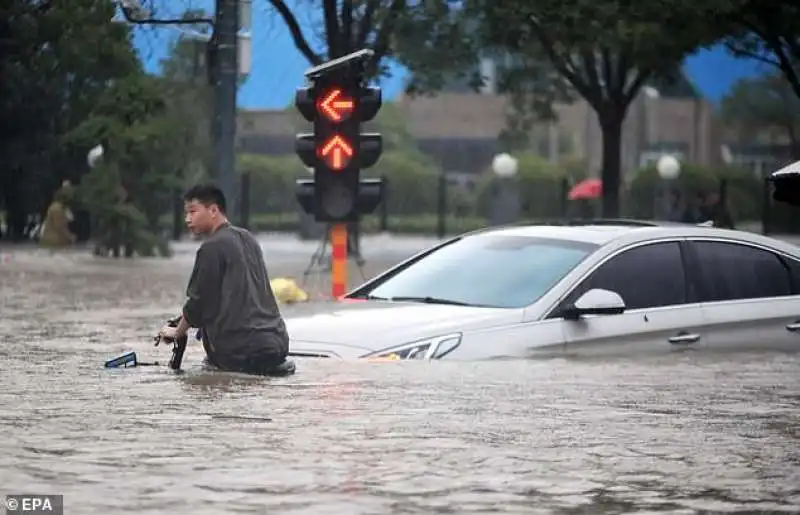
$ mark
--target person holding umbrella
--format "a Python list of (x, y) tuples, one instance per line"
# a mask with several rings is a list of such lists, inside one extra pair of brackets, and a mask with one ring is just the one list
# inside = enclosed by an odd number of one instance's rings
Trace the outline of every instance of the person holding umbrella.
[(594, 217), (594, 209), (590, 201), (602, 197), (602, 183), (601, 179), (591, 178), (582, 181), (572, 187), (568, 194), (569, 201), (578, 201), (578, 210), (582, 219), (590, 219)]

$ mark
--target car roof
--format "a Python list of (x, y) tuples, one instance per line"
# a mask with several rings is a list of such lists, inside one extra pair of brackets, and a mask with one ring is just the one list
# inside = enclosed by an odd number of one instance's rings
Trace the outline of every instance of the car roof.
[(602, 219), (598, 220), (574, 221), (492, 227), (469, 233), (470, 235), (489, 234), (508, 236), (521, 236), (576, 241), (603, 246), (611, 244), (622, 245), (644, 241), (670, 237), (709, 238), (735, 240), (772, 248), (796, 256), (800, 256), (800, 247), (787, 242), (749, 232), (717, 228), (699, 225), (668, 222), (615, 219)]

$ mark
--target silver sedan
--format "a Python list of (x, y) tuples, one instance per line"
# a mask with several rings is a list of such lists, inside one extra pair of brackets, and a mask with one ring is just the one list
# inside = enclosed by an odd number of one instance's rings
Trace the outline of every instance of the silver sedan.
[(464, 360), (595, 355), (659, 354), (680, 351), (800, 351), (800, 247), (751, 233), (677, 224), (668, 225), (619, 223), (570, 226), (518, 226), (484, 230), (459, 236), (413, 256), (350, 292), (332, 311), (287, 319), (291, 355), (345, 359), (441, 359)]

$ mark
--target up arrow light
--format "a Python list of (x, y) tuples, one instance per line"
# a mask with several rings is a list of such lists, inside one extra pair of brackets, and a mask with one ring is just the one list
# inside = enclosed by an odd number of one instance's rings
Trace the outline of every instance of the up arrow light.
[(348, 165), (353, 154), (353, 148), (345, 139), (338, 135), (333, 135), (319, 150), (320, 157), (324, 159), (331, 170), (338, 171), (342, 170)]
[(355, 105), (354, 101), (343, 96), (341, 89), (337, 88), (320, 97), (317, 106), (318, 112), (332, 122), (338, 123), (349, 117), (353, 112)]

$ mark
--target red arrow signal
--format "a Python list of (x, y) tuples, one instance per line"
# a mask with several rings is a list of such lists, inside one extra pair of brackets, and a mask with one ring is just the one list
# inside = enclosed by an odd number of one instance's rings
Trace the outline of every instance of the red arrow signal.
[(343, 169), (349, 164), (353, 154), (353, 148), (341, 135), (334, 135), (318, 148), (318, 156), (325, 161), (329, 168), (335, 171), (339, 171)]
[(317, 100), (317, 110), (321, 115), (325, 117), (330, 121), (336, 123), (343, 121), (351, 115), (355, 107), (355, 102), (351, 99), (344, 97), (341, 89), (337, 88), (331, 90)]

